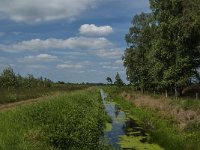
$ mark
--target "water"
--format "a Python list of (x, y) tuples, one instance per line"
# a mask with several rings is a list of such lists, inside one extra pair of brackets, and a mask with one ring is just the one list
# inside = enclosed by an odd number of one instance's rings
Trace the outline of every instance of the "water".
[(147, 140), (147, 136), (145, 132), (136, 122), (136, 121), (131, 118), (129, 118), (125, 112), (120, 107), (120, 106), (115, 103), (107, 101), (107, 97), (106, 93), (102, 90), (100, 90), (101, 95), (106, 111), (111, 118), (112, 120), (112, 130), (105, 132), (105, 138), (107, 138), (110, 143), (117, 149), (119, 149), (121, 148), (119, 143), (123, 139), (119, 138), (125, 135), (129, 137), (132, 136), (136, 137), (138, 136), (142, 137), (140, 141), (141, 143), (145, 143)]

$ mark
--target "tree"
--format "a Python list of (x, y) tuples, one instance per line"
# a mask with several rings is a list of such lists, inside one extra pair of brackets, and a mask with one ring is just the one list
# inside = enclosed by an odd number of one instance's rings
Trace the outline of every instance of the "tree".
[(106, 79), (108, 83), (110, 83), (112, 86), (112, 81), (111, 77), (107, 77)]
[(118, 86), (123, 86), (124, 84), (124, 83), (121, 78), (118, 72), (117, 73), (115, 79), (115, 80), (114, 84)]
[(126, 68), (127, 75), (127, 79), (135, 86), (140, 88), (143, 93), (144, 89), (144, 88), (148, 86), (148, 81), (150, 78), (148, 74), (148, 68), (149, 68), (146, 55), (148, 53), (150, 40), (152, 38), (150, 32), (150, 26), (149, 22), (150, 18), (150, 14), (142, 13), (139, 15), (134, 16), (133, 20), (132, 21), (132, 26), (129, 30), (129, 32), (126, 36), (125, 39), (128, 45), (128, 47), (125, 52), (123, 59), (124, 61), (124, 65)]
[(153, 13), (148, 14), (142, 13), (138, 15), (134, 16), (131, 27), (125, 39), (128, 45), (123, 58), (126, 69), (127, 77), (131, 84), (141, 89), (142, 93), (145, 89), (150, 90), (165, 90), (167, 97), (169, 91), (174, 90), (176, 96), (181, 94), (182, 89), (191, 84), (191, 79), (200, 80), (198, 69), (200, 66), (200, 4), (198, 0), (150, 0), (150, 5)]
[(1, 85), (3, 88), (7, 88), (9, 92), (10, 88), (14, 88), (17, 87), (18, 83), (17, 85), (17, 79), (15, 74), (12, 68), (10, 67), (4, 69), (2, 74), (1, 75)]
[[(192, 77), (198, 75), (197, 69), (200, 63), (200, 58), (199, 60), (200, 54), (198, 48), (199, 43), (200, 39), (199, 28), (199, 23), (195, 21), (196, 17), (191, 14), (192, 9), (197, 6), (192, 5), (188, 5), (189, 1), (185, 0), (186, 1), (178, 0), (167, 0), (169, 1), (163, 0), (158, 1), (156, 0), (151, 0), (150, 2), (153, 12), (154, 18), (157, 23), (156, 33), (157, 33), (152, 51), (154, 53), (152, 59), (155, 63), (158, 69), (154, 69), (156, 70), (151, 72), (155, 75), (161, 72), (161, 78), (160, 83), (166, 90), (170, 87), (174, 87), (176, 97), (178, 88), (181, 95), (182, 88), (188, 84), (188, 80)], [(200, 5), (196, 3), (198, 6)]]

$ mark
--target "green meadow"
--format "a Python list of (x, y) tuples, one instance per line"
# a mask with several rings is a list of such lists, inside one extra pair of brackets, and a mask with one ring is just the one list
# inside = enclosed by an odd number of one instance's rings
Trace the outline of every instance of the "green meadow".
[(57, 96), (46, 98), (44, 101), (29, 105), (25, 106), (17, 107), (6, 110), (0, 112), (0, 149), (5, 150), (40, 150), (70, 149), (74, 150), (81, 149), (107, 149), (107, 146), (101, 140), (105, 124), (106, 116), (98, 90), (94, 88), (89, 89), (80, 91), (66, 92), (61, 93)]

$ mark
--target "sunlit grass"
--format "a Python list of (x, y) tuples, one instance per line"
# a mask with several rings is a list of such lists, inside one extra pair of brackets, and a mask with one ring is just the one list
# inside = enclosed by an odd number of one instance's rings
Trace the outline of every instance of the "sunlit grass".
[(55, 98), (49, 98), (48, 100), (40, 102), (36, 104), (21, 107), (17, 107), (14, 109), (5, 111), (0, 113), (0, 149), (5, 150), (23, 150), (27, 149), (31, 150), (60, 149), (106, 149), (104, 146), (99, 144), (99, 139), (102, 135), (105, 124), (106, 116), (98, 91), (93, 89), (88, 90), (79, 91), (63, 94)]

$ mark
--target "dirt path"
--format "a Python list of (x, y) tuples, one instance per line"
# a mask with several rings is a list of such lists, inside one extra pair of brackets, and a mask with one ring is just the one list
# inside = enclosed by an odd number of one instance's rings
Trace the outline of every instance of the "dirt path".
[(0, 112), (3, 111), (8, 110), (14, 108), (18, 106), (28, 105), (39, 102), (39, 101), (43, 101), (48, 99), (49, 98), (54, 97), (58, 95), (58, 93), (54, 93), (53, 95), (45, 96), (33, 99), (24, 100), (16, 102), (5, 104), (0, 104)]

